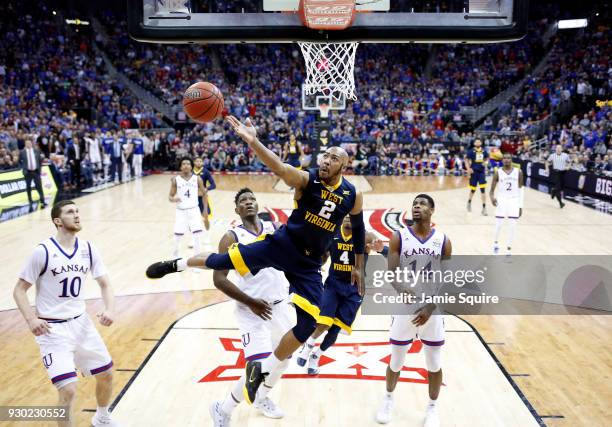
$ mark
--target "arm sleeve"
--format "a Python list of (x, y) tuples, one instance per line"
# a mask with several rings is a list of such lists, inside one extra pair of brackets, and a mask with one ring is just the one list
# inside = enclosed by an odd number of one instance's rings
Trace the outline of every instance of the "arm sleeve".
[(359, 212), (358, 214), (354, 215), (350, 215), (354, 247), (355, 254), (363, 254), (365, 249), (365, 226), (363, 220), (363, 212)]
[(107, 272), (106, 268), (97, 249), (88, 241), (88, 247), (90, 252), (91, 272), (93, 278), (96, 279), (108, 273)]
[(19, 275), (19, 278), (33, 285), (34, 285), (39, 277), (46, 270), (48, 263), (48, 253), (46, 248), (41, 244), (36, 247), (26, 262)]

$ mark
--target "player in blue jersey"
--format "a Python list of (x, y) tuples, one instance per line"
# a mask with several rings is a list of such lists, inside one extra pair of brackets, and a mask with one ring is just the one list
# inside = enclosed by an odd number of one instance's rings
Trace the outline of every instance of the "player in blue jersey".
[(227, 120), (237, 134), (243, 139), (266, 166), (289, 186), (295, 189), (295, 207), (286, 226), (258, 241), (247, 245), (233, 245), (226, 254), (205, 253), (195, 257), (155, 263), (147, 268), (147, 277), (158, 278), (170, 273), (185, 270), (187, 266), (220, 270), (234, 269), (243, 276), (254, 275), (262, 268), (273, 267), (284, 272), (290, 284), (291, 301), (296, 309), (296, 325), (285, 334), (272, 354), (262, 361), (248, 361), (246, 367), (245, 399), (250, 403), (254, 401), (257, 390), (267, 375), (273, 374), (276, 367), (293, 354), (314, 332), (319, 314), (323, 289), (321, 269), (324, 254), (330, 249), (333, 239), (345, 216), (350, 215), (355, 256), (355, 265), (351, 272), (351, 282), (358, 287), (360, 296), (364, 294), (363, 270), (364, 264), (365, 230), (362, 211), (363, 197), (342, 175), (348, 164), (348, 154), (340, 147), (329, 147), (320, 157), (318, 167), (309, 171), (301, 170), (282, 162), (280, 158), (258, 140), (255, 128), (247, 118), (246, 125), (230, 115)]
[[(203, 159), (197, 156), (194, 162), (194, 166), (193, 173), (200, 176), (208, 193), (216, 188), (216, 184), (212, 175), (208, 169), (203, 166)], [(209, 220), (213, 219), (212, 218), (212, 211), (210, 199), (207, 195), (207, 209), (206, 214)], [(199, 196), (198, 200), (199, 204), (200, 211), (204, 217), (204, 209), (203, 197)]]
[(471, 202), (477, 187), (478, 186), (480, 188), (482, 204), (482, 215), (487, 216), (486, 203), (486, 197), (485, 193), (486, 185), (486, 174), (485, 168), (488, 158), (487, 152), (483, 149), (481, 140), (477, 139), (474, 143), (474, 148), (468, 151), (466, 158), (466, 164), (467, 170), (470, 175), (469, 182), (470, 193), (467, 205), (468, 212), (471, 212)]
[[(299, 366), (304, 366), (308, 360), (308, 375), (317, 375), (319, 371), (319, 361), (322, 354), (337, 341), (338, 333), (342, 330), (348, 334), (352, 334), (352, 326), (362, 302), (362, 296), (351, 282), (351, 273), (354, 263), (354, 245), (350, 218), (346, 216), (340, 229), (334, 239), (328, 254), (330, 259), (329, 273), (325, 282), (317, 328), (311, 337), (306, 342), (298, 355), (297, 362)], [(381, 252), (385, 255), (383, 243), (372, 232), (367, 232), (365, 238), (366, 244), (365, 263), (367, 264), (367, 255), (370, 249)], [(316, 341), (326, 330), (327, 332), (320, 346), (314, 350)]]

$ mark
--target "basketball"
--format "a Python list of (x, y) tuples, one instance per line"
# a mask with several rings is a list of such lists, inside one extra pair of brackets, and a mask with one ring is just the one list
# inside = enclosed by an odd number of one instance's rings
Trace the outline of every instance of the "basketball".
[(210, 82), (197, 82), (189, 87), (185, 92), (183, 96), (183, 107), (186, 114), (194, 121), (200, 123), (207, 123), (216, 119), (222, 113), (224, 106), (223, 96), (218, 88)]

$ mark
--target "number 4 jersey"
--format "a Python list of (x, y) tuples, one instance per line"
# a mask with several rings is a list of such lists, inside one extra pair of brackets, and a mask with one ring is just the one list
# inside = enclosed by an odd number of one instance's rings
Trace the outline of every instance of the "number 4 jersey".
[(95, 280), (107, 273), (98, 253), (91, 243), (76, 239), (74, 247), (67, 252), (65, 248), (61, 247), (55, 238), (51, 237), (40, 243), (29, 258), (19, 277), (32, 285), (36, 285), (36, 310), (39, 317), (49, 319), (71, 319), (84, 313), (86, 308), (82, 293), (82, 287), (85, 283), (87, 273), (91, 271), (92, 276)]

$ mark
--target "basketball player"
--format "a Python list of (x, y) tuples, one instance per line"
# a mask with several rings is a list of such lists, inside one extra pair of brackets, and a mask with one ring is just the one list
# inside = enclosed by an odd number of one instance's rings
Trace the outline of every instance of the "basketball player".
[(283, 161), (298, 169), (301, 167), (300, 158), (303, 153), (302, 150), (301, 145), (296, 139), (295, 135), (291, 134), (287, 143), (286, 141), (283, 151)]
[(241, 276), (256, 274), (262, 268), (273, 267), (283, 271), (290, 284), (291, 300), (296, 310), (296, 325), (284, 335), (274, 352), (262, 361), (247, 361), (246, 368), (245, 398), (250, 405), (255, 399), (258, 388), (268, 375), (274, 376), (274, 370), (307, 340), (315, 330), (323, 288), (321, 274), (322, 258), (329, 248), (338, 228), (347, 214), (351, 215), (355, 256), (355, 265), (351, 272), (351, 282), (357, 285), (361, 295), (363, 295), (363, 277), (365, 234), (362, 210), (363, 197), (342, 175), (348, 164), (348, 154), (341, 147), (330, 147), (320, 156), (319, 167), (308, 171), (298, 169), (285, 163), (257, 139), (256, 130), (248, 118), (244, 125), (233, 116), (229, 116), (227, 120), (235, 131), (249, 146), (265, 165), (289, 186), (295, 189), (294, 197), (296, 206), (286, 225), (264, 239), (248, 245), (239, 244), (231, 247), (227, 254), (207, 253), (191, 258), (155, 263), (146, 270), (149, 278), (158, 278), (170, 273), (183, 270), (188, 266), (221, 270), (236, 269)]
[(467, 205), (468, 212), (471, 212), (471, 205), (472, 199), (476, 190), (477, 186), (480, 188), (482, 204), (482, 209), (481, 214), (487, 217), (485, 187), (486, 189), (486, 180), (485, 167), (488, 156), (486, 152), (482, 147), (482, 140), (476, 139), (474, 143), (474, 148), (468, 151), (466, 158), (466, 164), (467, 170), (470, 175), (469, 182), (470, 193)]
[[(194, 250), (197, 255), (200, 251), (200, 240), (199, 235), (202, 231), (202, 224), (198, 207), (198, 194), (202, 194), (204, 199), (204, 207), (206, 207), (206, 191), (201, 178), (193, 173), (193, 161), (187, 157), (183, 157), (180, 163), (180, 174), (171, 179), (171, 187), (169, 195), (169, 201), (177, 204), (176, 207), (176, 216), (174, 232), (175, 236), (175, 244), (173, 252), (173, 256), (178, 257), (180, 241), (183, 235), (190, 230), (194, 240)], [(209, 229), (208, 216), (203, 216), (205, 228)]]
[(208, 193), (216, 188), (216, 184), (212, 175), (207, 168), (203, 166), (203, 158), (197, 157), (194, 162), (194, 167), (193, 172), (202, 179), (203, 184), (207, 191), (206, 198), (206, 204), (207, 208), (205, 212), (204, 207), (204, 197), (199, 195), (198, 199), (198, 203), (200, 211), (203, 216), (207, 216), (209, 220), (212, 219), (212, 210)]
[[(502, 168), (498, 168), (494, 173), (490, 192), (491, 204), (496, 207), (495, 215), (496, 219), (494, 249), (495, 256), (499, 253), (499, 236), (502, 224), (506, 217), (508, 220), (510, 229), (507, 244), (507, 255), (511, 255), (511, 248), (515, 233), (518, 218), (522, 217), (522, 211), (524, 196), (523, 175), (521, 170), (512, 166), (512, 155), (504, 152), (502, 160)], [(497, 193), (497, 198), (495, 192), (498, 183), (500, 184), (500, 188)]]
[(97, 130), (95, 135), (91, 135), (90, 133), (86, 133), (84, 137), (86, 144), (86, 150), (94, 173), (93, 175), (94, 177), (93, 182), (94, 186), (102, 182), (102, 165), (101, 146), (101, 142), (99, 136), (99, 130)]
[[(345, 217), (339, 232), (334, 239), (329, 254), (331, 258), (329, 274), (325, 282), (322, 298), (321, 310), (318, 320), (318, 324), (315, 331), (302, 347), (297, 359), (297, 365), (304, 366), (308, 360), (308, 375), (317, 375), (319, 371), (319, 363), (321, 355), (336, 342), (339, 333), (341, 329), (348, 334), (352, 333), (352, 326), (362, 302), (362, 297), (355, 286), (351, 282), (351, 273), (354, 263), (354, 257), (351, 220), (349, 216)], [(376, 239), (374, 233), (368, 232), (366, 236), (366, 247), (365, 262), (367, 266), (367, 253), (369, 248), (374, 245), (374, 250), (381, 251), (383, 247), (382, 241)], [(319, 347), (313, 351), (317, 338), (327, 331), (325, 337)]]
[[(213, 280), (216, 287), (237, 302), (235, 314), (240, 331), (246, 361), (258, 360), (267, 357), (273, 350), (281, 339), (293, 326), (294, 322), (288, 300), (288, 290), (289, 284), (282, 272), (273, 268), (264, 268), (249, 278), (239, 277), (236, 285), (228, 279), (229, 270), (216, 270), (213, 274)], [(258, 204), (254, 194), (249, 188), (243, 188), (235, 196), (236, 213), (240, 216), (242, 223), (225, 234), (219, 244), (219, 253), (227, 253), (231, 245), (238, 243), (250, 244), (275, 231), (278, 225), (272, 222), (259, 220), (258, 214)], [(213, 418), (215, 427), (229, 426), (232, 412), (239, 403), (244, 400), (243, 391), (245, 376), (243, 375), (234, 385), (231, 391), (224, 400), (213, 402), (210, 407), (210, 412)], [(283, 411), (266, 396), (279, 379), (288, 365), (289, 359), (282, 362), (272, 375), (268, 376), (257, 394), (254, 406), (266, 416), (272, 418), (283, 418)]]
[[(43, 363), (51, 381), (59, 392), (59, 406), (69, 406), (70, 420), (58, 422), (59, 426), (76, 426), (72, 416), (77, 388), (77, 369), (84, 375), (95, 375), (97, 410), (91, 421), (93, 426), (113, 427), (120, 425), (111, 419), (108, 409), (112, 393), (112, 359), (103, 341), (86, 311), (85, 301), (80, 294), (88, 271), (99, 284), (105, 308), (97, 317), (100, 325), (109, 326), (114, 322), (114, 294), (103, 263), (98, 252), (90, 242), (78, 240), (77, 233), (82, 229), (78, 208), (73, 201), (64, 200), (55, 204), (51, 211), (52, 221), (57, 230), (56, 236), (46, 239), (35, 248), (21, 272), (13, 294), (19, 309), (39, 345)], [(36, 310), (31, 309), (26, 293), (28, 289), (36, 284)]]
[(143, 177), (142, 169), (144, 153), (144, 142), (140, 134), (137, 130), (132, 136), (131, 143), (133, 146), (132, 164), (131, 164), (134, 171), (134, 177)]
[[(376, 417), (377, 422), (384, 424), (390, 422), (393, 403), (393, 396), (405, 359), (407, 348), (418, 335), (424, 346), (429, 386), (429, 403), (426, 410), (425, 427), (438, 426), (437, 401), (442, 383), (441, 356), (441, 347), (444, 343), (444, 328), (442, 315), (437, 313), (435, 304), (413, 304), (413, 315), (393, 315), (390, 333), (391, 357), (386, 373), (386, 394)], [(393, 271), (397, 269), (426, 270), (440, 270), (440, 260), (450, 258), (452, 249), (450, 240), (440, 230), (431, 228), (431, 217), (434, 212), (435, 206), (433, 199), (428, 194), (420, 194), (414, 199), (412, 209), (413, 225), (401, 229), (393, 234), (389, 245), (388, 270)], [(394, 287), (400, 292), (411, 293), (411, 289), (399, 283), (393, 283)]]

